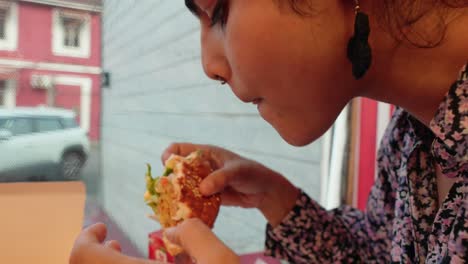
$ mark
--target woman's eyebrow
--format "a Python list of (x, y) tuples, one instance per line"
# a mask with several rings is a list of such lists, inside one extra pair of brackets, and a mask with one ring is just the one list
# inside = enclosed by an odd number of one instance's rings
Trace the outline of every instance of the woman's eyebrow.
[(196, 16), (199, 17), (200, 15), (200, 10), (198, 6), (194, 3), (194, 0), (185, 0), (185, 4), (188, 9)]

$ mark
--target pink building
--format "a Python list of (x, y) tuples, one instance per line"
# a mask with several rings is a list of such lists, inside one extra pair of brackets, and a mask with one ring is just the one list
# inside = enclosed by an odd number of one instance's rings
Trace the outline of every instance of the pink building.
[(101, 92), (101, 21), (100, 14), (102, 6), (101, 0), (30, 0), (8, 1), (0, 0), (0, 107), (31, 106), (45, 105), (76, 110), (80, 124), (88, 133), (92, 140), (99, 140)]

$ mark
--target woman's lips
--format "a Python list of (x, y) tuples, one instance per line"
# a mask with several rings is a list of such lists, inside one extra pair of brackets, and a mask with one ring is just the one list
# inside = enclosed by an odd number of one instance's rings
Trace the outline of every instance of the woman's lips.
[(251, 102), (255, 105), (256, 105), (260, 104), (263, 99), (261, 98), (257, 98), (255, 99)]

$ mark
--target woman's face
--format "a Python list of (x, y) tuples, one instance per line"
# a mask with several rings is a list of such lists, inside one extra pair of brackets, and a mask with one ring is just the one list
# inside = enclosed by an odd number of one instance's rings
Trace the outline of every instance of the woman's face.
[[(353, 7), (338, 0), (318, 1), (310, 0), (311, 8), (309, 16), (300, 16), (292, 11), (287, 1), (265, 0), (193, 0), (200, 10), (202, 58), (204, 70), (208, 76), (215, 79), (219, 76), (227, 81), (235, 95), (244, 102), (257, 104), (260, 115), (275, 128), (288, 143), (299, 146), (308, 144), (323, 134), (331, 125), (343, 107), (356, 94), (351, 73), (351, 66), (346, 57), (346, 47), (353, 30)], [(220, 21), (211, 27), (213, 16), (221, 17)], [(222, 12), (212, 12), (217, 9)]]

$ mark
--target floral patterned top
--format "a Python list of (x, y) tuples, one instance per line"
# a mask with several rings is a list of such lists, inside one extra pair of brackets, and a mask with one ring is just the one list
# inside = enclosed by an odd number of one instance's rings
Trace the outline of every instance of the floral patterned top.
[[(371, 191), (365, 212), (346, 206), (328, 212), (304, 193), (299, 197), (294, 208), (276, 228), (267, 225), (266, 254), (287, 260), (291, 263), (468, 263), (468, 77), (468, 65), (463, 69), (459, 79), (453, 84), (428, 128), (407, 112), (399, 108), (395, 112), (383, 138), (378, 155), (378, 177)], [(439, 207), (435, 164), (439, 164), (444, 175), (457, 179), (443, 202)]]

